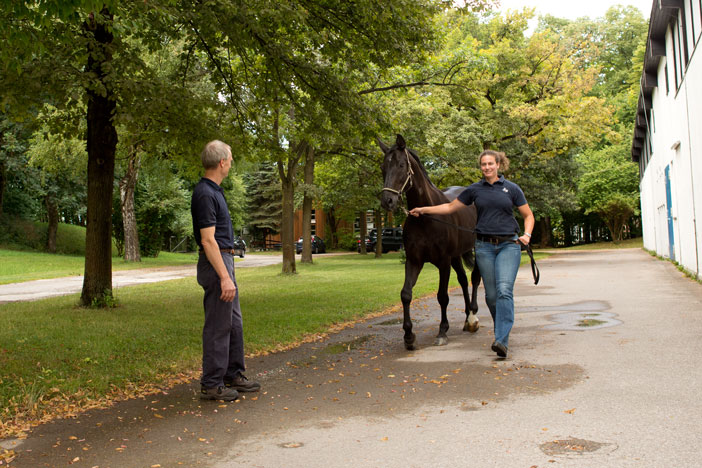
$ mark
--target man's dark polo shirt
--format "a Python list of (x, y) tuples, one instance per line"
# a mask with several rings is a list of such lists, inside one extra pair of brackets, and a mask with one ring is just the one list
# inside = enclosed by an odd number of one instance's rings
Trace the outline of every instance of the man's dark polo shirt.
[(461, 202), (467, 205), (475, 203), (478, 215), (477, 217), (476, 232), (484, 235), (509, 236), (519, 232), (519, 225), (513, 214), (513, 207), (524, 206), (527, 202), (522, 190), (518, 185), (501, 177), (492, 185), (483, 179), (467, 187), (458, 197)]
[(221, 187), (211, 180), (203, 177), (198, 183), (195, 188), (191, 200), (191, 211), (194, 235), (198, 245), (202, 250), (201, 234), (199, 229), (215, 226), (215, 239), (220, 249), (233, 249), (233, 232), (231, 220), (227, 204)]

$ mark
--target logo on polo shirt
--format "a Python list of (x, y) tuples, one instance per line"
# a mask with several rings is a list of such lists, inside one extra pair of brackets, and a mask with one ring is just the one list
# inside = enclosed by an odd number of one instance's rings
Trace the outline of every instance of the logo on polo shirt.
[(505, 186), (502, 190), (503, 192), (508, 193), (509, 193), (509, 191)]

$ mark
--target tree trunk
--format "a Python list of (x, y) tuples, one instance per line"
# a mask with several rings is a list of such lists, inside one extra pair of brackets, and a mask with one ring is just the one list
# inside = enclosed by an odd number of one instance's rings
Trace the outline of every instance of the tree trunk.
[(131, 146), (126, 173), (119, 181), (121, 211), (124, 230), (124, 260), (130, 262), (141, 262), (140, 253), (139, 241), (135, 210), (134, 196), (140, 164), (139, 150), (137, 146)]
[(296, 149), (291, 149), (291, 154), (288, 155), (287, 168), (287, 174), (284, 163), (280, 158), (278, 161), (278, 168), (281, 181), (282, 195), (281, 234), (283, 258), (282, 269), (282, 274), (296, 274), (295, 253), (294, 224), (294, 197), (295, 187), (294, 187), (297, 165), (303, 153), (306, 152), (308, 145), (303, 142), (298, 145)]
[(382, 233), (383, 227), (382, 218), (382, 214), (381, 210), (377, 209), (374, 212), (374, 217), (376, 228), (377, 236), (377, 240), (375, 248), (375, 258), (378, 258), (382, 256)]
[(563, 224), (564, 240), (564, 246), (569, 247), (573, 245), (573, 235), (572, 233), (573, 225), (570, 220), (570, 215), (562, 213)]
[(364, 210), (359, 213), (359, 226), (360, 234), (359, 232), (360, 238), (360, 253), (366, 256), (367, 252), (366, 240), (367, 234), (367, 222), (366, 211)]
[[(3, 212), (3, 203), (4, 195), (6, 184), (6, 175), (7, 171), (6, 166), (4, 161), (0, 160), (0, 216)], [(0, 139), (0, 148), (2, 148), (2, 142)]]
[(335, 215), (335, 210), (332, 206), (326, 213), (326, 217), (327, 221), (326, 225), (325, 236), (329, 238), (329, 243), (332, 249), (338, 248), (338, 226), (339, 222)]
[[(112, 295), (111, 254), (112, 250), (111, 225), (112, 199), (117, 133), (112, 119), (116, 108), (116, 102), (112, 85), (106, 75), (111, 71), (110, 63), (112, 58), (111, 45), (114, 38), (104, 23), (98, 23), (92, 17), (85, 24), (87, 32), (92, 35), (89, 45), (87, 68), (88, 74), (97, 77), (103, 89), (97, 89), (96, 85), (89, 85), (87, 92), (87, 141), (88, 163), (87, 186), (87, 220), (84, 282), (81, 297), (81, 304), (85, 306), (94, 305), (106, 305)], [(104, 8), (101, 14), (110, 21), (113, 16)]]
[(553, 247), (552, 240), (551, 220), (549, 216), (545, 216), (539, 219), (541, 237), (539, 246), (543, 247)]
[(312, 193), (312, 186), (314, 183), (314, 174), (315, 156), (313, 147), (309, 146), (305, 154), (305, 160), (304, 175), (305, 185), (303, 202), (302, 225), (302, 240), (303, 238), (301, 263), (313, 263), (311, 247), (311, 214), (313, 198)]
[(47, 252), (52, 253), (56, 253), (57, 241), (57, 234), (59, 213), (58, 212), (58, 205), (57, 200), (50, 194), (45, 195), (45, 205), (47, 213), (48, 223), (47, 234), (45, 247)]

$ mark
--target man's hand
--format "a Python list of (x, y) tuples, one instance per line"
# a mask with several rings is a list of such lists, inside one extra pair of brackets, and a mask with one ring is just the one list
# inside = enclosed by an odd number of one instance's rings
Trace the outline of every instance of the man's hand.
[(220, 298), (223, 301), (227, 302), (231, 302), (235, 299), (237, 289), (231, 278), (227, 277), (221, 280), (221, 288), (222, 292)]

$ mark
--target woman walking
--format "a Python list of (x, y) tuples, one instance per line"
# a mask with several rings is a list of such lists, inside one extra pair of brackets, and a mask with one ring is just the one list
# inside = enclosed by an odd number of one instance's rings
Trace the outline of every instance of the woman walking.
[[(507, 357), (509, 336), (514, 322), (514, 312), (513, 289), (521, 258), (521, 249), (519, 243), (529, 244), (534, 224), (534, 216), (520, 187), (516, 184), (507, 180), (499, 173), (509, 168), (509, 161), (504, 153), (486, 149), (479, 157), (480, 168), (484, 178), (469, 186), (452, 202), (439, 205), (413, 208), (409, 213), (415, 217), (424, 214), (447, 215), (462, 207), (475, 203), (478, 215), (476, 227), (476, 261), (484, 283), (486, 300), (494, 325), (494, 341), (491, 348), (500, 357)], [(524, 233), (519, 236), (519, 225), (513, 214), (513, 206), (517, 208), (524, 221)]]

